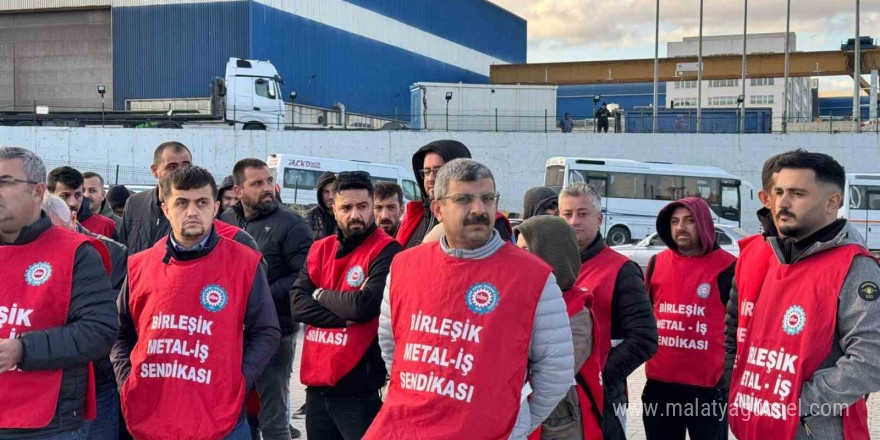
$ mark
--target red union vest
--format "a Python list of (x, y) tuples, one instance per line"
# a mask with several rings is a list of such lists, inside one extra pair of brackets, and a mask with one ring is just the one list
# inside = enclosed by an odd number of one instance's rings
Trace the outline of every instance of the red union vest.
[(507, 243), (488, 258), (478, 260), (450, 257), (442, 251), (437, 241), (412, 248), (397, 255), (392, 263), (389, 293), (395, 349), (388, 395), (379, 413), (364, 438), (370, 440), (409, 439), (506, 439), (513, 429), (520, 406), (520, 400), (526, 373), (529, 346), (536, 307), (551, 271), (550, 267), (534, 256)]
[(185, 438), (205, 440), (217, 440), (229, 434), (235, 426), (241, 413), (245, 395), (245, 382), (241, 371), (243, 347), (243, 327), (248, 297), (261, 256), (256, 251), (220, 236), (217, 246), (206, 256), (192, 261), (163, 260), (166, 252), (164, 239), (145, 251), (129, 257), (129, 308), (139, 338), (131, 354), (131, 372), (120, 393), (122, 410), (132, 436), (141, 440), (175, 440)]
[(771, 260), (776, 259), (773, 251), (763, 235), (757, 234), (738, 241), (740, 252), (735, 271), (735, 282), (737, 290), (738, 309), (737, 332), (737, 359), (739, 358), (738, 354), (742, 352), (748, 326), (753, 315), (754, 307), (759, 295)]
[(604, 359), (600, 359), (601, 355), (598, 351), (599, 342), (607, 338), (602, 327), (593, 311), (594, 303), (594, 296), (590, 289), (576, 285), (563, 294), (570, 318), (585, 307), (589, 308), (593, 323), (591, 355), (586, 360), (577, 374), (581, 377), (576, 379), (584, 436), (584, 440), (599, 440), (603, 439), (602, 426), (602, 420), (604, 392), (601, 375), (604, 368)]
[(658, 350), (645, 366), (646, 377), (659, 381), (710, 388), (716, 386), (723, 372), (724, 352), (724, 324), (726, 305), (721, 302), (717, 281), (720, 273), (729, 268), (737, 258), (722, 249), (717, 249), (705, 255), (694, 257), (684, 257), (668, 249), (657, 255), (650, 283), (658, 332)]
[(115, 230), (116, 224), (113, 220), (95, 213), (80, 223), (84, 228), (95, 234), (101, 235), (107, 237), (112, 237)]
[[(85, 243), (90, 243), (100, 252), (103, 246), (86, 236), (53, 225), (33, 242), (18, 246), (0, 246), (0, 271), (3, 275), (3, 281), (0, 285), (0, 338), (11, 339), (24, 333), (64, 326), (67, 320), (76, 250)], [(0, 407), (0, 429), (31, 429), (46, 427), (54, 416), (59, 396), (63, 369), (31, 371), (12, 370), (0, 375), (0, 395), (3, 403)]]
[[(406, 204), (405, 213), (403, 217), (397, 233), (394, 239), (403, 246), (405, 247), (425, 215), (426, 211), (423, 201), (412, 201)], [(513, 231), (508, 218), (500, 211), (496, 211), (494, 229), (500, 220), (511, 236), (513, 236)]]
[[(300, 380), (305, 386), (333, 386), (359, 363), (370, 346), (377, 337), (378, 317), (368, 322), (349, 325), (347, 328), (321, 328), (306, 326), (301, 359)], [(394, 240), (377, 227), (354, 251), (342, 258), (336, 258), (339, 241), (335, 235), (324, 238), (314, 243), (309, 252), (307, 259), (307, 265), (310, 279), (316, 287), (336, 291), (347, 291), (360, 290), (369, 275), (369, 267), (375, 258)]]
[[(837, 298), (853, 259), (859, 255), (870, 256), (864, 248), (854, 245), (845, 245), (816, 254), (792, 265), (781, 264), (777, 258), (769, 259), (765, 278), (748, 327), (739, 360), (735, 366), (731, 382), (729, 420), (731, 430), (738, 439), (747, 440), (770, 438), (794, 439), (800, 425), (799, 400), (803, 383), (811, 379), (818, 366), (830, 353), (832, 341), (836, 334)], [(844, 432), (847, 440), (868, 438), (865, 400), (861, 400), (850, 406), (849, 417), (844, 416)]]
[(224, 222), (220, 220), (213, 220), (214, 228), (217, 234), (221, 236), (230, 240), (235, 241), (235, 236), (241, 229), (233, 225)]
[(580, 273), (575, 285), (587, 287), (593, 293), (594, 303), (592, 311), (604, 333), (598, 347), (599, 360), (603, 367), (611, 348), (611, 313), (612, 302), (617, 276), (622, 266), (631, 260), (607, 246), (581, 266)]

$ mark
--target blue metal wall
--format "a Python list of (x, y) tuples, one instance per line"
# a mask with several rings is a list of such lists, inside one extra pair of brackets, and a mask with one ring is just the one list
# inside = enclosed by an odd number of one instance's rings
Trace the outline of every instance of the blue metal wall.
[(418, 81), (445, 82), (488, 83), (487, 77), (404, 50), (296, 16), (255, 2), (250, 2), (250, 51), (253, 58), (271, 60), (284, 80), (283, 93), (286, 97), (292, 89), (298, 92), (297, 102), (329, 108), (336, 101), (344, 103), (348, 111), (377, 115), (394, 116), (396, 106), (402, 118), (409, 110), (409, 86)]
[(344, 0), (348, 2), (381, 14), (435, 35), (511, 63), (526, 63), (527, 44), (526, 35), (527, 25), (525, 20), (486, 0)]
[(209, 96), (209, 85), (212, 77), (224, 75), (226, 61), (231, 57), (249, 58), (248, 43), (248, 2), (220, 2), (134, 7), (116, 7), (112, 9), (114, 103), (115, 109), (123, 109), (125, 98), (176, 98)]
[[(653, 83), (634, 83), (632, 84), (605, 84), (591, 85), (559, 86), (557, 94), (557, 115), (564, 115), (567, 111), (575, 118), (592, 116), (593, 96), (598, 95), (602, 96), (597, 108), (602, 102), (619, 104), (626, 113), (637, 107), (652, 105), (653, 101)], [(666, 97), (666, 82), (660, 82), (658, 92), (658, 99), (661, 107), (665, 105)]]
[[(697, 124), (696, 108), (689, 109), (662, 109), (658, 111), (658, 133), (695, 133)], [(738, 133), (740, 129), (740, 115), (738, 109), (714, 109), (703, 109), (702, 133)], [(772, 133), (772, 109), (768, 108), (746, 108), (745, 133)], [(626, 115), (625, 129), (626, 133), (651, 133), (653, 129), (653, 113), (651, 109), (641, 109), (636, 111), (632, 111)]]
[[(822, 116), (851, 117), (853, 113), (853, 97), (831, 97), (829, 98), (819, 98), (819, 114)], [(865, 119), (869, 117), (869, 97), (863, 95), (860, 102), (861, 118)]]

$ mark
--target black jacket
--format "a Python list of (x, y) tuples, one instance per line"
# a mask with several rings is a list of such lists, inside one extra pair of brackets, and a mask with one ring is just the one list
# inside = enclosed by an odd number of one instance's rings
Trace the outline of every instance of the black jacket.
[(132, 195), (127, 201), (124, 210), (122, 227), (117, 232), (119, 241), (128, 247), (129, 255), (133, 255), (151, 247), (163, 237), (169, 234), (170, 228), (169, 222), (162, 212), (158, 197), (158, 186), (150, 190)]
[(272, 212), (249, 219), (245, 218), (242, 206), (240, 202), (222, 214), (221, 221), (240, 227), (251, 235), (256, 241), (267, 265), (267, 276), (283, 336), (295, 333), (296, 327), (290, 315), (289, 291), (294, 281), (302, 268), (313, 241), (311, 232), (298, 214), (276, 205)]
[[(658, 335), (653, 309), (647, 295), (641, 270), (635, 262), (629, 261), (621, 267), (616, 278), (611, 307), (611, 324), (610, 339), (623, 341), (610, 349), (603, 372), (603, 383), (605, 391), (605, 414), (615, 414), (614, 404), (627, 403), (626, 378), (640, 366), (653, 356), (658, 346)], [(607, 246), (599, 233), (593, 243), (581, 252), (581, 262), (586, 263)], [(605, 417), (605, 438), (624, 438), (618, 426), (609, 426), (609, 422), (617, 421), (617, 417)]]
[(335, 173), (327, 171), (321, 174), (318, 179), (316, 191), (317, 195), (317, 205), (309, 210), (305, 213), (305, 220), (312, 232), (315, 240), (336, 234), (337, 230), (337, 223), (331, 207), (326, 206), (324, 202), (322, 192), (325, 186), (335, 181)]
[[(114, 294), (114, 303), (127, 277), (127, 260), (128, 254), (126, 246), (101, 235), (95, 234), (80, 226), (77, 231), (100, 241), (104, 245), (108, 252), (110, 257), (111, 267), (110, 279)], [(94, 362), (94, 368), (97, 392), (100, 392), (116, 388), (115, 376), (112, 365), (108, 356)]]
[[(61, 387), (55, 415), (46, 427), (37, 429), (0, 429), (0, 439), (36, 438), (78, 429), (82, 423), (88, 363), (106, 357), (113, 343), (118, 326), (114, 295), (108, 276), (98, 251), (90, 244), (84, 244), (75, 252), (72, 285), (66, 325), (49, 329), (25, 333), (19, 336), (24, 348), (19, 368), (26, 371), (62, 369)], [(35, 223), (24, 228), (12, 246), (24, 245), (33, 241), (52, 226), (49, 218), (44, 215)]]
[[(367, 322), (379, 316), (382, 299), (392, 259), (403, 248), (396, 242), (392, 242), (383, 249), (367, 269), (367, 280), (361, 290), (349, 291), (335, 291), (325, 290), (317, 300), (313, 295), (317, 288), (310, 278), (305, 264), (290, 292), (292, 315), (298, 321), (320, 328), (345, 328), (348, 321), (358, 323)], [(333, 387), (311, 387), (319, 390), (335, 394), (352, 395), (376, 391), (384, 385), (387, 374), (378, 344), (377, 335), (359, 363)], [(374, 225), (360, 235), (346, 239), (340, 232), (336, 238), (339, 242), (336, 258), (341, 258), (351, 253), (368, 237), (374, 233), (384, 233)]]
[[(270, 296), (266, 275), (262, 265), (258, 265), (253, 278), (253, 283), (248, 295), (244, 321), (244, 339), (243, 343), (242, 372), (246, 382), (247, 389), (252, 389), (256, 380), (277, 350), (281, 335), (273, 302)], [(117, 300), (119, 327), (119, 334), (112, 350), (111, 357), (119, 389), (128, 378), (131, 370), (130, 354), (138, 340), (138, 334), (129, 309), (129, 286), (127, 280)], [(213, 229), (204, 250), (188, 252), (176, 250), (169, 239), (166, 239), (166, 252), (172, 261), (191, 261), (207, 256), (213, 251), (220, 239)], [(228, 268), (224, 270), (234, 270), (234, 268)]]

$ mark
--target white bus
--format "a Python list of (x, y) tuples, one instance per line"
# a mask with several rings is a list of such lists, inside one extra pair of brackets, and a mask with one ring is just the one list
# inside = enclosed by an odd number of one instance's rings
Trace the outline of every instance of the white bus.
[(880, 250), (880, 174), (874, 174), (848, 173), (843, 203), (840, 212), (840, 216), (848, 219), (859, 231), (866, 240), (868, 248), (873, 251)]
[(268, 157), (267, 163), (271, 172), (280, 188), (282, 204), (306, 206), (317, 204), (316, 184), (321, 174), (328, 171), (336, 173), (346, 171), (365, 171), (369, 173), (374, 184), (383, 181), (389, 181), (397, 183), (402, 187), (405, 201), (420, 200), (420, 191), (412, 171), (397, 166), (360, 161), (344, 160), (288, 154), (273, 154)]
[(671, 201), (690, 196), (703, 198), (711, 208), (713, 220), (717, 223), (740, 227), (753, 233), (758, 231), (757, 218), (752, 214), (760, 207), (755, 189), (750, 184), (719, 168), (617, 159), (554, 157), (546, 161), (545, 185), (558, 191), (575, 183), (588, 183), (597, 187), (602, 197), (603, 224), (600, 229), (609, 245), (618, 245), (644, 238), (656, 230), (656, 214)]

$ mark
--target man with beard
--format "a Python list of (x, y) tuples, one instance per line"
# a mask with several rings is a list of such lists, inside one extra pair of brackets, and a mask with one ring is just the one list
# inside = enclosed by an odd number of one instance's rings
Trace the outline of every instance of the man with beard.
[(218, 213), (218, 220), (225, 211), (240, 202), (233, 189), (234, 183), (233, 176), (230, 175), (224, 178), (218, 189), (218, 200), (220, 203), (220, 207)]
[[(647, 379), (642, 398), (643, 403), (661, 408), (658, 413), (642, 415), (648, 440), (661, 439), (727, 439), (726, 413), (723, 408), (729, 386), (722, 378), (724, 363), (724, 317), (737, 258), (717, 246), (710, 207), (702, 198), (689, 197), (670, 203), (659, 212), (656, 222), (658, 235), (669, 248), (649, 259), (645, 284), (654, 307), (654, 314), (658, 324), (659, 346), (653, 358), (647, 361), (645, 371)], [(698, 313), (686, 313), (689, 307)], [(687, 407), (692, 411), (679, 411)]]
[(64, 200), (79, 223), (89, 231), (106, 237), (116, 239), (115, 229), (116, 225), (113, 220), (96, 214), (91, 211), (89, 198), (84, 198), (84, 178), (80, 172), (68, 166), (62, 166), (51, 171), (47, 178), (47, 187), (49, 191)]
[(765, 267), (749, 266), (749, 271), (736, 276), (738, 289), (753, 282), (760, 287), (752, 307), (746, 307), (741, 298), (738, 319), (743, 341), (737, 344), (738, 355), (731, 380), (729, 417), (731, 430), (738, 439), (749, 440), (768, 438), (855, 439), (869, 438), (865, 396), (880, 389), (880, 379), (875, 373), (880, 347), (879, 296), (880, 267), (864, 246), (863, 238), (849, 220), (837, 218), (846, 183), (845, 169), (829, 155), (798, 150), (779, 155), (774, 165), (769, 205), (778, 235), (766, 239), (773, 253)]
[(374, 211), (377, 226), (384, 231), (391, 237), (395, 236), (400, 224), (403, 205), (403, 196), (402, 189), (397, 183), (391, 182), (383, 181), (377, 183), (374, 188)]
[(324, 439), (359, 440), (364, 434), (382, 405), (378, 390), (385, 384), (386, 372), (377, 341), (378, 318), (385, 285), (392, 259), (403, 248), (375, 224), (373, 212), (373, 187), (368, 172), (339, 172), (336, 182), (333, 209), (339, 228), (338, 235), (318, 240), (310, 250), (307, 262), (291, 292), (292, 311), (294, 318), (307, 324), (300, 373), (301, 382), (307, 386), (306, 426), (308, 438)]
[(255, 384), (261, 399), (261, 410), (257, 420), (264, 440), (289, 440), (291, 435), (289, 423), (289, 386), (294, 352), (295, 334), (298, 326), (291, 317), (289, 291), (301, 269), (313, 241), (311, 232), (299, 215), (280, 206), (275, 198), (275, 183), (266, 163), (259, 159), (247, 158), (236, 163), (233, 169), (233, 190), (240, 201), (221, 216), (221, 221), (241, 228), (255, 238), (267, 265), (267, 275), (281, 330), (282, 338), (277, 351)]
[(219, 235), (214, 226), (217, 208), (215, 181), (208, 171), (199, 167), (183, 167), (169, 174), (162, 182), (162, 209), (171, 226), (170, 234), (150, 248), (129, 258), (128, 279), (119, 295), (118, 306), (119, 335), (112, 351), (112, 358), (120, 390), (123, 413), (133, 437), (138, 439), (173, 440), (185, 438), (209, 440), (250, 440), (250, 434), (243, 410), (245, 396), (277, 348), (280, 331), (260, 253)]
[(116, 228), (119, 228), (121, 224), (121, 218), (115, 214), (110, 204), (106, 199), (106, 192), (104, 189), (104, 181), (102, 176), (94, 172), (83, 172), (84, 184), (84, 195), (90, 200), (92, 209), (101, 215), (112, 220), (116, 223)]
[(337, 231), (337, 223), (333, 215), (334, 192), (334, 184), (336, 177), (336, 173), (328, 171), (321, 174), (318, 179), (316, 191), (317, 193), (317, 205), (306, 212), (305, 215), (306, 222), (312, 231), (315, 239), (316, 240), (329, 236), (334, 236)]

